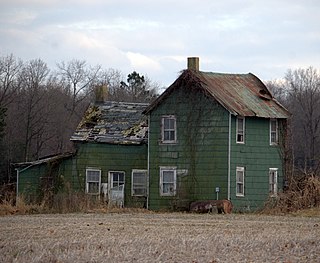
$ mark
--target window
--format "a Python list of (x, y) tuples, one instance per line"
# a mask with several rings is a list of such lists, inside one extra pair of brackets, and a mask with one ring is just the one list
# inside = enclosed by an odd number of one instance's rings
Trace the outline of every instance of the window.
[(177, 139), (176, 124), (176, 120), (175, 116), (163, 116), (162, 119), (162, 126), (161, 124), (162, 129), (161, 134), (162, 132), (162, 143), (175, 143)]
[(269, 192), (271, 196), (276, 196), (277, 194), (277, 186), (278, 188), (277, 184), (278, 170), (277, 168), (270, 168), (269, 171)]
[(125, 181), (125, 173), (121, 171), (111, 171), (110, 173), (109, 171), (110, 184), (110, 188), (118, 188), (122, 185), (124, 185)]
[(245, 121), (244, 117), (237, 117), (236, 132), (236, 142), (239, 143), (244, 143), (245, 129)]
[(147, 171), (145, 170), (133, 170), (132, 173), (132, 196), (147, 196)]
[(278, 124), (277, 119), (270, 119), (270, 145), (277, 145), (278, 143)]
[(174, 167), (160, 167), (160, 195), (163, 196), (174, 196), (176, 192), (176, 168)]
[(99, 195), (100, 194), (101, 178), (101, 170), (88, 168), (87, 170), (86, 168), (86, 193), (95, 195)]
[(244, 196), (244, 167), (237, 167), (236, 170), (236, 196)]

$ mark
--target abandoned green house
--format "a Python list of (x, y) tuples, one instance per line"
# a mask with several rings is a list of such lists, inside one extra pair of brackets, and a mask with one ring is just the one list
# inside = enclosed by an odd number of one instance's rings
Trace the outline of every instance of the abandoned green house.
[(85, 191), (88, 195), (97, 196), (108, 202), (120, 206), (146, 207), (147, 188), (147, 136), (148, 132), (147, 119), (141, 112), (149, 105), (144, 103), (134, 103), (105, 101), (93, 104), (89, 106), (71, 139), (74, 143), (76, 150), (75, 154), (62, 157), (56, 156), (31, 163), (19, 164), (17, 168), (17, 186), (18, 194), (23, 194), (29, 199), (33, 199), (44, 191), (60, 186), (66, 187), (75, 191)]
[[(276, 101), (263, 83), (254, 74), (225, 74), (199, 71), (199, 58), (188, 58), (188, 66), (171, 86), (151, 104), (107, 102), (97, 103), (89, 107), (83, 119), (71, 139), (76, 145), (77, 152), (61, 162), (60, 172), (73, 189), (100, 196), (106, 200), (129, 207), (146, 207), (153, 210), (175, 210), (188, 209), (190, 202), (197, 200), (220, 199), (228, 199), (232, 201), (235, 210), (250, 211), (263, 207), (265, 201), (271, 196), (275, 196), (283, 189), (284, 177), (283, 150), (285, 143), (287, 121), (290, 113)], [(19, 190), (22, 194), (27, 178), (31, 176), (26, 168), (17, 168)], [(39, 172), (37, 179), (30, 184), (38, 184), (41, 176)], [(34, 165), (30, 168), (34, 169), (38, 165)]]

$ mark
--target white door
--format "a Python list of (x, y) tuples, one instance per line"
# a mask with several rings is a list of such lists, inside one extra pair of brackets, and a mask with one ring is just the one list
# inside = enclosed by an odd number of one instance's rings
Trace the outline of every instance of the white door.
[(123, 207), (124, 205), (124, 195), (125, 177), (125, 173), (122, 171), (110, 171), (109, 174), (108, 178), (109, 192), (108, 196), (109, 198), (109, 205), (112, 206)]

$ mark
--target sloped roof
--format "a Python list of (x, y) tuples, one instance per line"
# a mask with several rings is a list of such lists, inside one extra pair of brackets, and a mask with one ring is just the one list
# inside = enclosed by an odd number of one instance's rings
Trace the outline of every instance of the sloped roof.
[(141, 114), (149, 104), (143, 103), (115, 102), (108, 101), (101, 104), (96, 104), (90, 105), (85, 114), (71, 138), (72, 141), (82, 141), (115, 144), (138, 144), (145, 143), (147, 140), (148, 130), (147, 117)]
[(253, 116), (267, 118), (289, 118), (289, 112), (275, 99), (267, 88), (256, 76), (251, 73), (245, 74), (231, 74), (219, 73), (205, 72), (190, 70), (185, 70), (173, 84), (152, 104), (146, 109), (145, 114), (152, 110), (175, 89), (180, 88), (195, 88), (203, 90), (205, 94), (219, 102), (224, 108), (234, 115), (247, 116)]

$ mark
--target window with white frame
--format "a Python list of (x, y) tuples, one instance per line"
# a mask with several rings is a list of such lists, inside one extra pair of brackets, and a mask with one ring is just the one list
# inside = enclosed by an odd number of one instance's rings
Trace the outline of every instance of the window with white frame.
[(132, 190), (132, 196), (147, 196), (147, 170), (132, 170), (132, 187), (131, 192)]
[(99, 169), (87, 168), (86, 171), (86, 193), (94, 195), (98, 195), (100, 194), (101, 180), (101, 170)]
[(176, 192), (176, 167), (160, 167), (160, 195), (163, 196), (175, 196)]
[(236, 126), (236, 142), (239, 143), (244, 143), (245, 131), (245, 118), (240, 116), (237, 117)]
[(125, 173), (122, 171), (111, 171), (109, 172), (110, 184), (110, 188), (119, 188), (120, 186), (125, 184)]
[(278, 143), (278, 124), (277, 119), (270, 119), (270, 145), (277, 145)]
[(270, 168), (269, 171), (269, 192), (271, 196), (276, 196), (277, 194), (278, 182), (277, 184), (278, 178), (278, 169), (276, 168)]
[(236, 170), (236, 196), (244, 196), (244, 183), (245, 171), (244, 167), (237, 167)]
[(161, 120), (161, 139), (162, 143), (176, 143), (177, 139), (176, 121), (176, 117), (171, 115), (169, 116), (163, 116)]

